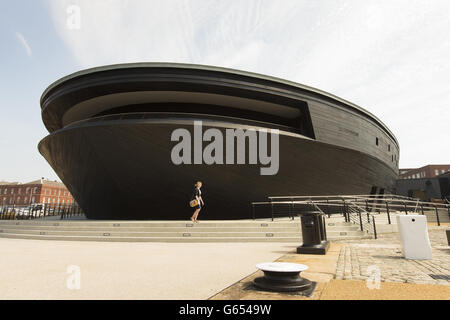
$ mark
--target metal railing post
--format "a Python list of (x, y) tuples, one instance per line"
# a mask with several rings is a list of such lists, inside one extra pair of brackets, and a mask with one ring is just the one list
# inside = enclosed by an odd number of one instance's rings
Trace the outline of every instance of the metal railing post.
[(329, 200), (327, 197), (326, 201), (327, 205), (326, 204), (327, 210), (328, 217), (330, 217), (329, 201)]
[(438, 209), (436, 205), (435, 207), (437, 222), (438, 226), (440, 226), (440, 222)]
[(291, 199), (291, 209), (290, 207), (291, 211), (291, 220), (292, 220), (296, 219), (294, 217), (294, 201), (295, 200)]
[(373, 227), (374, 235), (375, 239), (377, 239), (377, 234), (376, 229), (375, 218), (376, 217), (372, 216), (373, 223)]
[(273, 222), (274, 220), (274, 205), (271, 201), (271, 216)]
[(403, 202), (404, 206), (405, 214), (408, 215), (407, 207), (405, 202)]
[(423, 216), (424, 214), (424, 208), (422, 203), (421, 205), (421, 210)]
[(345, 222), (349, 222), (348, 214), (348, 210), (347, 205), (344, 199), (343, 201), (343, 206), (344, 212)]
[(254, 221), (255, 219), (255, 207), (254, 203), (251, 204), (252, 208), (252, 217)]
[(360, 211), (358, 207), (358, 212), (360, 224), (361, 231), (363, 231), (363, 229), (362, 216)]
[(391, 220), (390, 215), (389, 205), (387, 201), (386, 202), (386, 209), (388, 220), (388, 224), (391, 224)]

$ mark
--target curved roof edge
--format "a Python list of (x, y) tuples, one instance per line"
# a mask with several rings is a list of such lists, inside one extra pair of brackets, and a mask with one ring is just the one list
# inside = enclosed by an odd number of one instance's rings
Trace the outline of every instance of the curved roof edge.
[(182, 63), (162, 62), (138, 62), (136, 63), (128, 63), (107, 65), (90, 68), (78, 71), (61, 78), (52, 83), (46, 88), (41, 96), (40, 101), (41, 106), (44, 98), (51, 90), (65, 82), (78, 77), (98, 72), (131, 68), (182, 68), (186, 69), (221, 72), (249, 77), (270, 81), (294, 87), (300, 89), (309, 91), (336, 101), (367, 115), (378, 123), (393, 139), (399, 148), (398, 142), (395, 136), (387, 126), (378, 118), (370, 112), (363, 108), (346, 100), (332, 94), (319, 89), (284, 79), (257, 73), (222, 67), (206, 65)]

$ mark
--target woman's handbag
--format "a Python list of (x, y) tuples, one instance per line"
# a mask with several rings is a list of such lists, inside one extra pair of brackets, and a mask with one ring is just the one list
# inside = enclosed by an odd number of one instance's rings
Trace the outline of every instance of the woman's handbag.
[(194, 207), (198, 206), (199, 203), (197, 199), (195, 199), (189, 202), (190, 207)]

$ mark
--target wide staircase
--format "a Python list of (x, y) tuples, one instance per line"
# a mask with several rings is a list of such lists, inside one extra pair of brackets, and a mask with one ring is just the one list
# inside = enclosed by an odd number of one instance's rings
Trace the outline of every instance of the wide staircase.
[[(0, 221), (0, 238), (53, 240), (92, 241), (147, 242), (287, 242), (302, 243), (300, 218), (295, 219), (281, 218), (273, 220), (267, 219), (228, 221), (202, 221), (197, 223), (178, 221), (102, 221), (80, 220), (75, 221), (38, 219), (32, 220), (10, 220)], [(359, 230), (357, 225), (344, 222), (342, 217), (332, 217), (326, 219), (327, 227), (327, 235), (329, 240), (338, 240), (373, 237)]]

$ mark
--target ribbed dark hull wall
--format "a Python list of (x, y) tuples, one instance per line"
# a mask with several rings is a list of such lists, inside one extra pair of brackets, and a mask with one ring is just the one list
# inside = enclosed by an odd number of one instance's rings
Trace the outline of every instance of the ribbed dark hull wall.
[[(319, 141), (351, 149), (360, 151), (384, 161), (393, 171), (398, 172), (398, 167), (399, 149), (393, 139), (372, 122), (368, 121), (366, 117), (354, 111), (346, 109), (332, 103), (328, 103), (308, 100), (308, 105), (315, 134), (316, 139)], [(378, 137), (378, 145), (375, 143)]]
[[(292, 195), (368, 194), (373, 186), (390, 190), (394, 187), (397, 171), (385, 163), (364, 153), (292, 135), (280, 134), (280, 166), (277, 176), (260, 176), (260, 165), (173, 165), (170, 157), (172, 148), (176, 143), (170, 141), (171, 133), (178, 128), (186, 128), (193, 133), (193, 126), (188, 124), (170, 123), (170, 119), (161, 121), (138, 121), (128, 120), (81, 123), (52, 133), (39, 144), (40, 151), (72, 193), (89, 218), (98, 219), (163, 219), (167, 220), (188, 219), (193, 211), (188, 205), (196, 180), (204, 182), (203, 191), (206, 206), (199, 216), (204, 219), (245, 219), (251, 216), (250, 202), (267, 200), (267, 196)], [(208, 129), (208, 122), (203, 122), (204, 129)]]

